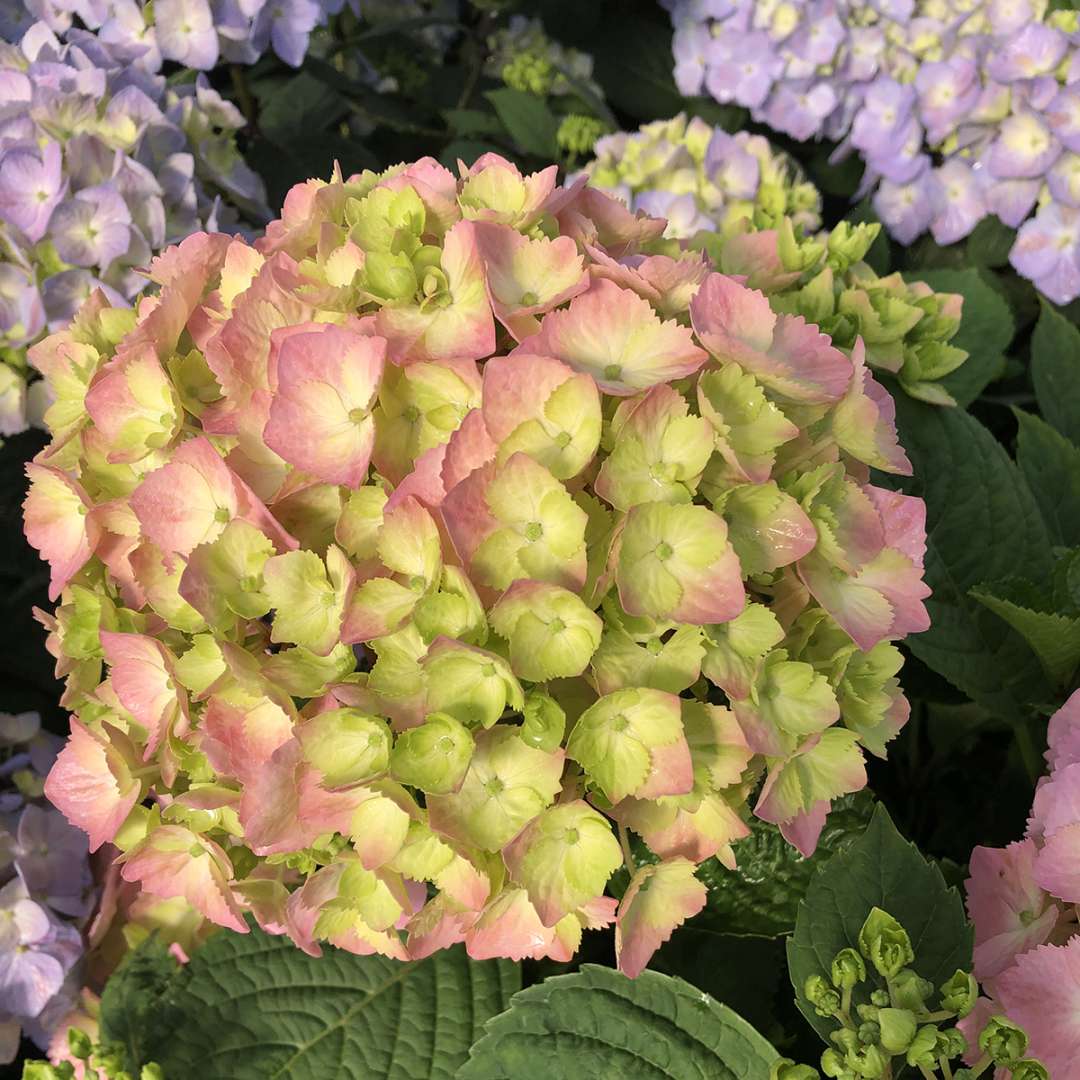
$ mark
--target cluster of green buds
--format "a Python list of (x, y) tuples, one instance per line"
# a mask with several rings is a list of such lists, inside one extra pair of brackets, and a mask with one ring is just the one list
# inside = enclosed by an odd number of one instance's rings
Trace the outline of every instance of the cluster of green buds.
[(559, 148), (572, 157), (580, 156), (591, 152), (597, 141), (608, 132), (608, 127), (604, 121), (592, 116), (575, 113), (571, 113), (562, 119), (556, 133), (556, 140)]
[(963, 364), (969, 354), (950, 343), (960, 327), (962, 295), (936, 292), (924, 282), (906, 281), (898, 272), (881, 277), (864, 261), (880, 230), (879, 223), (850, 224), (842, 221), (830, 232), (810, 236), (795, 219), (782, 219), (776, 227), (758, 228), (755, 220), (747, 219), (739, 235), (712, 234), (696, 238), (693, 245), (706, 249), (726, 273), (749, 273), (751, 285), (768, 294), (772, 310), (818, 323), (841, 346), (850, 349), (859, 338), (864, 343), (869, 367), (893, 374), (909, 395), (937, 406), (956, 404), (940, 380)]
[(586, 94), (595, 98), (603, 98), (603, 91), (593, 80), (593, 59), (589, 54), (564, 46), (547, 35), (540, 20), (518, 15), (511, 18), (506, 26), (495, 31), (488, 39), (488, 74), (500, 79), (510, 88), (542, 97)]
[[(22, 1080), (73, 1080), (77, 1077), (87, 1080), (136, 1080), (135, 1075), (125, 1067), (126, 1052), (122, 1044), (114, 1042), (94, 1042), (90, 1035), (79, 1028), (71, 1027), (68, 1031), (69, 1059), (53, 1064), (40, 1060), (24, 1062)], [(137, 1080), (165, 1080), (165, 1074), (159, 1065), (152, 1062), (142, 1066)]]
[[(904, 1065), (916, 1068), (929, 1080), (940, 1070), (945, 1080), (973, 1080), (992, 1066), (1007, 1068), (1024, 1080), (1046, 1080), (1048, 1073), (1040, 1062), (1024, 1057), (1029, 1042), (1024, 1030), (1002, 1016), (990, 1017), (978, 1037), (979, 1059), (969, 1068), (953, 1069), (950, 1062), (969, 1054), (968, 1039), (956, 1024), (973, 1012), (980, 990), (973, 974), (959, 970), (936, 989), (937, 1003), (934, 1008), (935, 985), (918, 974), (913, 946), (906, 930), (893, 916), (875, 906), (865, 920), (854, 947), (842, 948), (833, 959), (828, 974), (809, 975), (803, 986), (804, 999), (819, 1017), (835, 1018), (841, 1025), (828, 1036), (832, 1045), (822, 1053), (820, 1071), (834, 1080), (890, 1080)], [(782, 1058), (773, 1065), (772, 1080), (816, 1080), (818, 1070)]]

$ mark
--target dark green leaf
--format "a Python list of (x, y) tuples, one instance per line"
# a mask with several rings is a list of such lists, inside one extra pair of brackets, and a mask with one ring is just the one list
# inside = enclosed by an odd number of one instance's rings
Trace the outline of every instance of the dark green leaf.
[(543, 99), (527, 92), (506, 88), (487, 92), (486, 97), (491, 102), (508, 133), (520, 149), (526, 153), (552, 161), (557, 155), (556, 133), (559, 123)]
[[(314, 132), (328, 130), (349, 112), (349, 106), (338, 91), (315, 78), (309, 72), (303, 71), (291, 78), (271, 84), (256, 84), (253, 88), (260, 101), (259, 129), (268, 140), (284, 147), (289, 147), (297, 137), (310, 136)], [(333, 161), (324, 162), (323, 170), (328, 176)]]
[(989, 382), (1001, 375), (1004, 368), (1004, 358), (1015, 332), (1015, 324), (1007, 302), (990, 283), (992, 279), (983, 271), (973, 268), (961, 269), (941, 269), (912, 272), (909, 276), (923, 281), (939, 292), (960, 293), (964, 298), (961, 327), (950, 343), (969, 352), (968, 359), (956, 370), (940, 381), (961, 406), (966, 406), (978, 396)]
[(586, 964), (578, 973), (550, 978), (515, 995), (508, 1011), (486, 1023), (484, 1037), (472, 1048), (468, 1062), (457, 1072), (458, 1080), (664, 1080), (691, 1080), (768, 1080), (771, 1064), (778, 1055), (771, 1045), (737, 1014), (681, 980), (647, 970), (633, 981), (609, 968)]
[(108, 980), (102, 993), (100, 1019), (102, 1041), (121, 1043), (126, 1050), (128, 1071), (136, 1075), (141, 1066), (154, 1058), (146, 1049), (153, 1040), (157, 1005), (179, 971), (179, 965), (160, 941), (152, 936), (128, 955)]
[(501, 133), (503, 129), (498, 118), (491, 113), (476, 109), (450, 109), (445, 111), (444, 116), (453, 134), (458, 137), (497, 135)]
[(1031, 341), (1031, 363), (1032, 377), (1040, 409), (1045, 420), (1075, 444), (1080, 445), (1080, 330), (1045, 302)]
[(1015, 629), (1031, 647), (1052, 680), (1060, 685), (1067, 684), (1080, 661), (1080, 619), (1053, 612), (1039, 610), (1001, 593), (1007, 591), (998, 586), (989, 585), (971, 590), (971, 595)]
[(993, 215), (988, 215), (981, 220), (967, 240), (967, 255), (973, 264), (995, 268), (1007, 265), (1009, 253), (1016, 238), (1016, 231), (1008, 227)]
[(668, 118), (679, 112), (685, 105), (675, 85), (673, 75), (674, 64), (671, 49), (672, 24), (665, 18), (649, 19), (617, 12), (603, 27), (590, 46), (594, 59), (597, 80), (604, 88), (611, 105), (639, 121)]
[[(896, 918), (909, 933), (915, 955), (914, 969), (937, 987), (959, 969), (971, 969), (973, 938), (959, 893), (946, 885), (942, 873), (898, 833), (884, 807), (879, 805), (863, 836), (825, 865), (812, 881), (800, 906), (795, 931), (787, 945), (789, 973), (802, 1014), (826, 1042), (837, 1021), (818, 1016), (803, 995), (803, 986), (809, 975), (827, 975), (834, 956), (843, 948), (857, 947), (858, 933), (871, 909), (878, 906)], [(856, 1002), (868, 1003), (870, 983), (863, 983), (853, 995)]]
[(158, 1061), (168, 1077), (197, 1077), (201, 1080), (305, 1080), (331, 1076), (347, 1080), (447, 1080), (454, 1075), (487, 1019), (504, 1009), (520, 982), (519, 969), (506, 961), (472, 962), (459, 946), (411, 964), (376, 956), (361, 957), (329, 947), (321, 958), (309, 957), (286, 939), (255, 932), (249, 934), (219, 933), (195, 953), (190, 963), (169, 987), (159, 1008), (167, 1029), (146, 1048), (147, 1058)]
[(1080, 449), (1042, 419), (1019, 410), (1014, 410), (1019, 426), (1017, 445), (1017, 461), (1038, 504), (1052, 541), (1058, 545), (1073, 546), (1080, 545)]
[(928, 631), (908, 638), (906, 645), (927, 665), (1001, 719), (1015, 720), (1028, 714), (1030, 703), (1045, 698), (1045, 676), (1037, 659), (1020, 637), (968, 595), (971, 588), (989, 581), (1002, 580), (1020, 569), (1034, 580), (1046, 579), (1051, 570), (1050, 539), (1027, 483), (1002, 447), (976, 419), (958, 409), (929, 406), (896, 394), (897, 412), (901, 439), (914, 465), (914, 479), (903, 482), (903, 489), (926, 499), (928, 540), (925, 577), (934, 593), (927, 602), (932, 624)]

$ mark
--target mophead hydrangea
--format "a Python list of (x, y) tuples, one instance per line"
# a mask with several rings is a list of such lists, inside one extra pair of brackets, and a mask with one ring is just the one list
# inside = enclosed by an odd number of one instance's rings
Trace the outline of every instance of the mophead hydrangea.
[[(157, 897), (185, 896), (211, 921), (244, 933), (248, 918), (316, 953), (320, 942), (407, 959), (462, 941), (473, 957), (571, 957), (584, 929), (615, 923), (619, 966), (632, 975), (706, 896), (694, 867), (713, 856), (731, 867), (751, 809), (809, 854), (834, 798), (865, 785), (864, 752), (881, 756), (908, 716), (895, 640), (926, 628), (923, 502), (870, 482), (870, 469), (907, 474), (889, 395), (868, 372), (862, 340), (843, 350), (802, 316), (773, 310), (766, 295), (664, 236), (665, 220), (636, 214), (582, 180), (558, 187), (555, 166), (529, 176), (493, 154), (454, 174), (433, 160), (295, 187), (262, 241), (198, 234), (154, 260), (149, 272), (159, 291), (128, 312), (94, 297), (69, 329), (35, 347), (34, 360), (53, 386), (52, 442), (29, 467), (26, 534), (50, 564), (55, 614), (42, 614), (73, 716), (70, 739), (48, 779), (47, 794), (98, 846), (115, 844), (124, 877)], [(608, 886), (625, 860), (632, 876), (620, 900)]]

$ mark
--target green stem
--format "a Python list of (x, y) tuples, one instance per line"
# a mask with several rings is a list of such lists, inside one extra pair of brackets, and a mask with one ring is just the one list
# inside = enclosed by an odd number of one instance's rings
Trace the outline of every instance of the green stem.
[(980, 1075), (992, 1064), (992, 1059), (989, 1054), (985, 1054), (972, 1068), (970, 1072), (971, 1080), (975, 1080)]
[(619, 840), (623, 855), (625, 866), (632, 879), (636, 872), (636, 866), (630, 845), (628, 830), (622, 823), (618, 823), (618, 830)]
[(248, 86), (244, 68), (238, 64), (231, 64), (230, 73), (234, 91), (239, 102), (241, 110), (251, 128), (254, 129), (256, 125), (256, 112), (254, 100)]
[(919, 1064), (918, 1069), (927, 1080), (937, 1080), (936, 1074), (927, 1066), (923, 1064)]
[(1029, 778), (1032, 784), (1036, 783), (1041, 773), (1041, 762), (1035, 748), (1029, 727), (1021, 721), (1013, 724), (1013, 731), (1017, 746)]
[(939, 1066), (943, 1074), (944, 1080), (953, 1080), (953, 1076), (949, 1061), (947, 1057), (941, 1057), (939, 1060)]
[(928, 1013), (918, 1016), (918, 1023), (933, 1023), (941, 1020), (950, 1019), (956, 1015), (955, 1012), (947, 1010), (942, 1010)]

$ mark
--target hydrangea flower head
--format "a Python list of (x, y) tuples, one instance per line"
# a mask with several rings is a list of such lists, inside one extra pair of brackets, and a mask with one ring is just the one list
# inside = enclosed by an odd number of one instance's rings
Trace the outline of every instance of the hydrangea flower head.
[(594, 149), (595, 159), (584, 168), (593, 185), (622, 198), (635, 211), (639, 210), (668, 220), (666, 236), (689, 239), (701, 230), (731, 231), (747, 218), (765, 228), (786, 214), (809, 232), (820, 227), (820, 195), (803, 177), (797, 165), (761, 136), (740, 132), (734, 135), (681, 114), (668, 121), (655, 121), (632, 133), (621, 132), (598, 139)]
[[(560, 188), (551, 169), (528, 175), (490, 153), (455, 176), (432, 160), (297, 186), (259, 243), (209, 233), (192, 236), (151, 263), (157, 290), (126, 320), (97, 295), (70, 327), (32, 350), (58, 396), (47, 418), (55, 438), (32, 465), (26, 532), (51, 565), (57, 614), (44, 617), (72, 716), (72, 736), (49, 777), (48, 796), (97, 844), (118, 845), (123, 879), (154, 900), (191, 904), (208, 920), (243, 933), (245, 913), (313, 953), (325, 942), (356, 952), (415, 958), (462, 940), (473, 957), (571, 957), (585, 929), (616, 923), (620, 966), (633, 974), (704, 897), (694, 866), (714, 856), (732, 867), (751, 811), (774, 823), (805, 853), (813, 850), (832, 799), (865, 784), (864, 750), (880, 755), (906, 718), (892, 641), (926, 628), (922, 502), (867, 484), (867, 467), (911, 471), (896, 441), (889, 398), (866, 368), (861, 338), (843, 349), (800, 314), (772, 312), (768, 297), (584, 181)], [(631, 830), (660, 861), (638, 870), (620, 903), (606, 892)]]
[(704, 4), (694, 0), (664, 0), (674, 22), (674, 74), (680, 90), (689, 96), (707, 92), (719, 101), (747, 107), (755, 120), (798, 140), (825, 138), (839, 143), (835, 159), (857, 152), (867, 167), (860, 193), (872, 193), (877, 214), (896, 239), (905, 246), (928, 229), (939, 244), (952, 244), (969, 235), (982, 218), (991, 213), (1019, 233), (1010, 256), (1013, 267), (1054, 301), (1063, 304), (1080, 294), (1080, 260), (1070, 217), (1078, 205), (1075, 179), (1080, 109), (1075, 83), (1077, 38), (1075, 14), (1044, 3), (973, 4), (964, 0), (922, 0), (901, 4), (869, 4), (855, 0)]
[[(117, 305), (133, 300), (149, 283), (140, 270), (156, 251), (205, 226), (226, 227), (237, 222), (236, 207), (256, 219), (265, 213), (263, 184), (245, 164), (236, 147), (235, 134), (245, 121), (201, 76), (196, 82), (168, 88), (163, 78), (130, 63), (131, 57), (105, 35), (73, 30), (62, 43), (42, 21), (27, 28), (18, 45), (0, 44), (0, 79), (6, 112), (0, 126), (0, 375), (0, 434), (15, 434), (43, 413), (42, 386), (27, 392), (26, 348), (47, 331), (62, 328), (95, 289)], [(169, 7), (158, 8), (158, 27), (166, 26)]]

